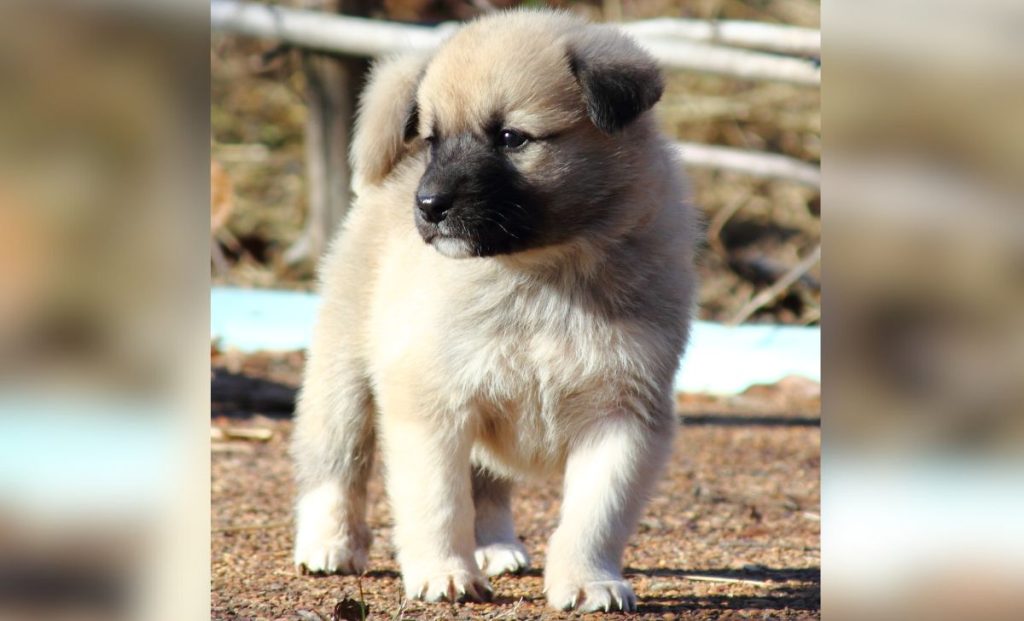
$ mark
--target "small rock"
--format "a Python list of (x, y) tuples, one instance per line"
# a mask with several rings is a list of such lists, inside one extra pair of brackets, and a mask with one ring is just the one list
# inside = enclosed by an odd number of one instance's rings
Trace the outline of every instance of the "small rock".
[(362, 602), (349, 598), (345, 598), (337, 603), (332, 614), (332, 621), (361, 621), (369, 615), (369, 606)]

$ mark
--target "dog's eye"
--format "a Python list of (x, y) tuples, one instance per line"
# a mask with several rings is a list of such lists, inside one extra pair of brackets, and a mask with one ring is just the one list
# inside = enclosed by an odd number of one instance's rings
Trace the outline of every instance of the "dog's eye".
[(503, 129), (499, 132), (498, 139), (498, 144), (504, 148), (513, 149), (517, 148), (526, 143), (528, 139), (526, 135), (515, 130), (509, 129)]

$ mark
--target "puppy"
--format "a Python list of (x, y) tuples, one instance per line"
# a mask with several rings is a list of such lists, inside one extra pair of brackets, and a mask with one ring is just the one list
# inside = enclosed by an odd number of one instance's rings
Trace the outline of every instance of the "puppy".
[(299, 485), (295, 563), (311, 572), (359, 573), (366, 568), (370, 534), (365, 520), (366, 482), (379, 436), (395, 523), (394, 538), (407, 596), (431, 601), (489, 597), (488, 576), (523, 570), (530, 562), (513, 526), (509, 495), (515, 479), (565, 472), (561, 523), (549, 541), (544, 585), (549, 603), (558, 609), (635, 609), (636, 596), (621, 574), (621, 555), (668, 453), (676, 425), (671, 384), (688, 332), (694, 293), (694, 214), (687, 204), (680, 164), (649, 111), (662, 94), (663, 83), (653, 59), (613, 27), (593, 26), (565, 13), (518, 11), (484, 17), (463, 27), (431, 56), (396, 58), (379, 63), (362, 98), (353, 151), (357, 200), (325, 261), (321, 278), (323, 301), (299, 402), (293, 449)]

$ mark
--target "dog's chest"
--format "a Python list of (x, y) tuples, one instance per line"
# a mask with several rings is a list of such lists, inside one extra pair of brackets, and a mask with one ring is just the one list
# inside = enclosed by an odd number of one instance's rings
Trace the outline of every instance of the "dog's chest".
[(511, 471), (550, 472), (564, 462), (566, 448), (593, 419), (606, 414), (629, 398), (646, 375), (644, 334), (628, 320), (611, 320), (578, 292), (561, 290), (535, 283), (511, 282), (485, 272), (467, 274), (461, 264), (396, 262), (383, 268), (373, 311), (372, 373), (380, 396), (395, 392), (407, 394), (409, 398), (390, 402), (415, 402), (436, 410), (431, 415), (470, 418), (477, 430), (477, 460)]
[(461, 310), (448, 320), (445, 341), (440, 354), (453, 379), (459, 398), (479, 404), (485, 411), (498, 410), (517, 417), (563, 418), (573, 415), (573, 411), (601, 398), (600, 394), (609, 388), (608, 380), (616, 374), (625, 344), (618, 328), (568, 297), (548, 290), (525, 288), (493, 292), (463, 301)]
[(377, 383), (410, 382), (419, 393), (415, 400), (433, 403), (454, 412), (472, 410), (499, 412), (514, 420), (537, 419), (537, 425), (557, 425), (575, 413), (614, 399), (614, 393), (623, 391), (643, 357), (643, 345), (626, 320), (611, 321), (579, 292), (551, 287), (535, 281), (516, 280), (500, 272), (448, 260), (438, 260), (429, 254), (419, 263), (396, 252), (395, 260), (383, 266), (373, 310), (371, 355)]

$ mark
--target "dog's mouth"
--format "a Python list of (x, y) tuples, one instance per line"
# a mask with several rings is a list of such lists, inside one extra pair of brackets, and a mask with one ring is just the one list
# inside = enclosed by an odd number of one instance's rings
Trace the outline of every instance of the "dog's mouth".
[(431, 246), (442, 255), (451, 258), (467, 258), (481, 255), (478, 242), (466, 227), (458, 223), (457, 218), (450, 213), (442, 220), (436, 223), (428, 221), (417, 209), (415, 215), (415, 223), (417, 230), (424, 242)]
[(463, 232), (454, 230), (456, 229), (452, 225), (452, 219), (450, 215), (438, 222), (432, 222), (426, 219), (419, 210), (414, 210), (415, 218), (415, 225), (420, 235), (425, 242), (429, 244), (439, 238), (460, 238), (465, 236)]
[(503, 200), (497, 203), (463, 197), (440, 218), (428, 218), (417, 208), (413, 208), (416, 228), (423, 241), (445, 256), (453, 258), (484, 257), (515, 253), (544, 244), (539, 235), (540, 227), (539, 214), (518, 204), (506, 204)]

